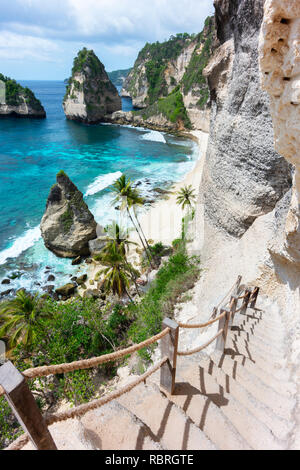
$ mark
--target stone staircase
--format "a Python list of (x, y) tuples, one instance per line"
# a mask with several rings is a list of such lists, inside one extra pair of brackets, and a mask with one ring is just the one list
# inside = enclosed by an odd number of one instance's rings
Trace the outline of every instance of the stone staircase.
[[(234, 321), (227, 339), (225, 355), (215, 351), (209, 355), (201, 353), (188, 357), (178, 358), (175, 395), (169, 395), (159, 389), (159, 372), (155, 374), (144, 384), (139, 385), (129, 393), (95, 411), (88, 412), (80, 421), (74, 420), (50, 426), (50, 431), (59, 449), (75, 449), (136, 450), (140, 449), (157, 450), (161, 449), (170, 450), (244, 450), (248, 449), (263, 450), (288, 449), (295, 422), (293, 414), (296, 404), (296, 385), (289, 381), (290, 373), (288, 366), (288, 346), (285, 342), (285, 328), (278, 311), (260, 295), (257, 309), (248, 308), (246, 314), (236, 314)], [(74, 439), (69, 435), (72, 429)], [(33, 448), (28, 443), (26, 449)]]

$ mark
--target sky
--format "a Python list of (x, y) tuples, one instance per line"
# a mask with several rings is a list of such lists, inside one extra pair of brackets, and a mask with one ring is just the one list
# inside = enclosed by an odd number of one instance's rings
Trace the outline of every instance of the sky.
[(147, 42), (164, 41), (174, 34), (183, 32), (196, 33), (201, 31), (206, 17), (213, 14), (213, 0), (15, 0), (0, 0), (0, 73), (18, 80), (61, 80), (69, 77), (74, 57), (83, 46), (93, 49), (108, 71), (129, 68), (133, 65), (139, 51)]

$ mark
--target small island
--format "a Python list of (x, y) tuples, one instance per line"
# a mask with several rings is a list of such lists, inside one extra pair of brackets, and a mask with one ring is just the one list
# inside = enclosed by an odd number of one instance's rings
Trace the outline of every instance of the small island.
[(83, 48), (78, 54), (74, 61), (71, 78), (69, 79), (63, 103), (64, 111), (67, 119), (90, 124), (95, 124), (104, 121), (105, 116), (121, 109), (121, 99), (116, 88), (111, 81), (108, 76), (103, 65), (93, 51)]
[(2, 85), (3, 95), (0, 101), (0, 117), (7, 117), (9, 116), (23, 118), (33, 118), (42, 119), (46, 117), (46, 113), (40, 101), (35, 96), (33, 92), (27, 87), (23, 87), (14, 80), (0, 73), (0, 82)]

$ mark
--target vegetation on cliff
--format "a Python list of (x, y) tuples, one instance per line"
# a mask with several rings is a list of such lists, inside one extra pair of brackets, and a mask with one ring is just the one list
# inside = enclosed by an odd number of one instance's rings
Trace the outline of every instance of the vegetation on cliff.
[(176, 123), (182, 127), (182, 125), (187, 129), (191, 129), (191, 123), (186, 109), (184, 105), (182, 94), (179, 87), (178, 85), (166, 98), (160, 98), (157, 102), (143, 110), (137, 111), (135, 113), (142, 116), (145, 121), (153, 116), (161, 114), (165, 117), (172, 123)]
[(4, 82), (5, 86), (6, 103), (7, 105), (16, 107), (24, 104), (24, 102), (34, 110), (38, 112), (43, 112), (44, 109), (40, 101), (35, 96), (33, 92), (27, 87), (23, 87), (18, 83), (14, 80), (8, 77), (7, 77), (0, 73), (0, 81)]
[(124, 81), (131, 71), (133, 69), (131, 68), (127, 69), (117, 70), (116, 71), (108, 72), (108, 75), (113, 84), (117, 87), (118, 86), (122, 86), (124, 82)]
[(209, 91), (206, 79), (203, 75), (203, 70), (207, 65), (211, 56), (214, 36), (215, 32), (215, 22), (214, 17), (208, 17), (205, 22), (204, 30), (196, 37), (196, 46), (193, 53), (182, 80), (182, 88), (184, 95), (188, 94), (194, 87), (200, 87), (200, 97), (197, 104), (201, 109), (206, 105), (209, 97)]
[[(202, 74), (211, 56), (214, 43), (215, 31), (215, 22), (214, 17), (207, 17), (203, 31), (197, 35), (190, 35), (186, 33), (173, 36), (167, 41), (162, 43), (157, 42), (152, 44), (147, 43), (140, 52), (133, 68), (124, 85), (124, 90), (128, 92), (137, 103), (148, 105), (144, 110), (139, 112), (145, 120), (162, 113), (171, 123), (176, 123), (189, 129), (191, 125), (188, 112), (184, 103), (184, 97), (191, 92), (197, 97), (192, 99), (192, 107), (202, 110), (207, 104), (209, 100), (209, 91), (206, 79)], [(190, 52), (186, 54), (187, 60), (185, 72), (174, 76), (169, 73), (173, 69), (175, 61), (188, 47)], [(148, 90), (145, 98), (144, 89)], [(173, 88), (175, 89), (170, 93), (168, 92)]]

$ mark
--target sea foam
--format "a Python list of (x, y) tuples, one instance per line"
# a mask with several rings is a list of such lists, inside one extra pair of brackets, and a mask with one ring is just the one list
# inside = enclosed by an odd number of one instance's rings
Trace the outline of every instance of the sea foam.
[(107, 187), (113, 184), (116, 180), (122, 176), (122, 172), (118, 171), (117, 172), (105, 174), (98, 177), (94, 180), (94, 182), (89, 185), (85, 194), (85, 197), (91, 196), (101, 191)]
[(154, 141), (155, 142), (166, 143), (166, 140), (162, 133), (161, 133), (157, 131), (152, 131), (142, 136), (141, 138), (144, 140)]
[(18, 238), (13, 242), (12, 246), (0, 252), (0, 265), (4, 264), (9, 258), (15, 258), (19, 256), (23, 252), (34, 245), (41, 237), (40, 227), (38, 225), (37, 227), (27, 230), (23, 235)]

